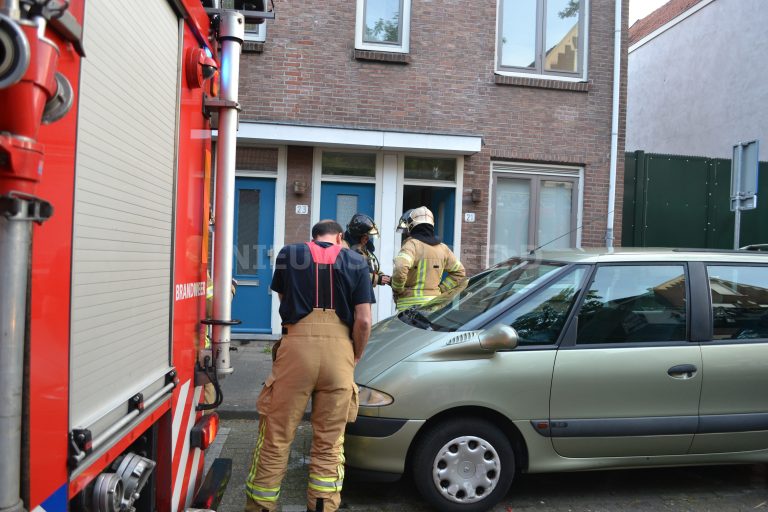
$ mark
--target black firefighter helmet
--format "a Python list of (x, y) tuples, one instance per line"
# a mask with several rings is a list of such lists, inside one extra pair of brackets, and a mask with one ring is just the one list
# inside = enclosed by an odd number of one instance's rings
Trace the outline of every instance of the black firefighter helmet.
[(379, 231), (375, 223), (371, 217), (365, 214), (357, 213), (352, 217), (347, 226), (347, 230), (353, 237), (358, 238), (363, 235), (367, 235), (370, 237), (379, 235)]

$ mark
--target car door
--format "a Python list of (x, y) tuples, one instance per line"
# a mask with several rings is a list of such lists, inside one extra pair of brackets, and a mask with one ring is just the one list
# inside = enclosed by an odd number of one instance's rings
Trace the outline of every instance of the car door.
[(551, 393), (549, 426), (539, 433), (552, 436), (553, 447), (561, 456), (578, 458), (671, 455), (685, 454), (690, 447), (697, 424), (702, 362), (699, 345), (689, 342), (689, 292), (687, 267), (683, 262), (651, 264), (605, 264), (597, 266), (581, 305), (556, 356)]
[(710, 297), (707, 314), (711, 324), (709, 341), (702, 343), (702, 355), (705, 372), (702, 386), (699, 427), (691, 449), (691, 453), (716, 453), (761, 450), (768, 448), (768, 265), (723, 263), (706, 265), (707, 284), (702, 294)]

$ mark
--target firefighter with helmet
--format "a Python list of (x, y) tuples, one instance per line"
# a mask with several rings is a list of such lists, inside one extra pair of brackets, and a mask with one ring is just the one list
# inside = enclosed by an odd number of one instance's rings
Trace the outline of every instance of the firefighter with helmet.
[(466, 276), (464, 267), (449, 248), (434, 235), (434, 218), (432, 213), (425, 205), (405, 212), (398, 222), (398, 232), (407, 232), (407, 237), (394, 261), (394, 268), (391, 280), (391, 285), (398, 310), (404, 310), (413, 306), (423, 306), (436, 297), (466, 283)]
[(271, 289), (279, 294), (283, 334), (272, 369), (258, 398), (259, 428), (251, 469), (246, 484), (246, 512), (270, 512), (276, 510), (282, 482), (287, 468), (291, 444), (310, 398), (312, 402), (311, 422), (313, 429), (307, 498), (307, 511), (333, 512), (338, 509), (344, 476), (343, 442), (346, 423), (356, 420), (358, 406), (357, 391), (353, 374), (355, 365), (363, 355), (371, 327), (371, 303), (375, 302), (367, 263), (360, 254), (342, 247), (343, 228), (334, 220), (323, 220), (312, 228), (313, 241), (285, 246), (277, 255)]
[(372, 285), (386, 285), (390, 284), (390, 276), (381, 272), (379, 261), (374, 253), (375, 247), (372, 238), (379, 235), (378, 227), (370, 216), (361, 213), (357, 213), (351, 218), (343, 237), (343, 244), (348, 248), (359, 253), (365, 258), (369, 265)]

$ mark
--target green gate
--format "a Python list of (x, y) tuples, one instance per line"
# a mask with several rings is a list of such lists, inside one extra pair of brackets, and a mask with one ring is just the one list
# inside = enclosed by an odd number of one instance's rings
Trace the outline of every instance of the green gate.
[[(726, 159), (656, 154), (648, 154), (642, 151), (626, 153), (625, 164), (622, 234), (622, 245), (626, 247), (664, 247), (717, 248), (728, 249), (733, 248), (734, 232), (734, 213), (729, 210), (731, 160)], [(742, 211), (740, 245), (768, 243), (768, 162), (760, 162), (757, 209)]]

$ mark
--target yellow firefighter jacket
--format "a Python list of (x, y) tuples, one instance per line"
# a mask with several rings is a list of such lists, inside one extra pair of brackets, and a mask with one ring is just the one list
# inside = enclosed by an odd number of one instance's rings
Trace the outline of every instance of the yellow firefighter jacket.
[(398, 310), (403, 310), (415, 305), (423, 305), (430, 301), (434, 298), (461, 284), (466, 280), (465, 270), (462, 264), (445, 244), (430, 245), (414, 238), (408, 238), (403, 244), (394, 261), (394, 270), (391, 279), (391, 285)]

